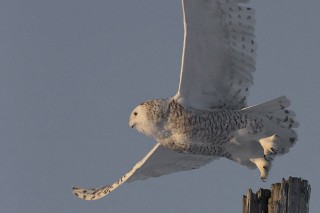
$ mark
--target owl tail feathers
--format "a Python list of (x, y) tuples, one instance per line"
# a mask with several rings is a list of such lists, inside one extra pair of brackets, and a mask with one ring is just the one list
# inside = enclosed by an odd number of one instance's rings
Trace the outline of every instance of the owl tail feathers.
[(282, 96), (267, 102), (257, 105), (242, 109), (248, 113), (252, 113), (262, 118), (264, 127), (263, 134), (265, 136), (260, 138), (259, 141), (264, 150), (264, 156), (265, 162), (262, 158), (260, 162), (254, 162), (260, 170), (262, 179), (265, 179), (271, 166), (271, 162), (274, 158), (276, 156), (287, 153), (291, 147), (295, 144), (297, 138), (297, 134), (293, 129), (298, 127), (299, 125), (295, 118), (295, 113), (292, 111), (287, 109), (290, 105), (290, 101), (284, 96)]
[(297, 134), (293, 129), (298, 127), (299, 125), (295, 118), (296, 114), (292, 111), (287, 109), (290, 105), (290, 101), (284, 96), (282, 96), (277, 98), (270, 101), (243, 109), (247, 112), (256, 114), (263, 119), (264, 128), (264, 132), (265, 138), (261, 138), (260, 141), (261, 145), (269, 150), (275, 150), (267, 152), (270, 153), (283, 154), (289, 151), (289, 150), (294, 144), (297, 138)]

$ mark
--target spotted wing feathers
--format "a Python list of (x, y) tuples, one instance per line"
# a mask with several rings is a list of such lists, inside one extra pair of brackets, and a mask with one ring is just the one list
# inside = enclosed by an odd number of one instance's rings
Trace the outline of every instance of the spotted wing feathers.
[(254, 33), (254, 27), (255, 21), (254, 14), (254, 10), (241, 4), (248, 1), (232, 0), (183, 0), (185, 33), (182, 64), (180, 78), (180, 83), (178, 92), (174, 98), (184, 106), (196, 108), (217, 108), (240, 109), (246, 106), (246, 97), (248, 94), (249, 88), (253, 83), (253, 78), (252, 73), (255, 69), (256, 45)]
[(119, 186), (126, 182), (132, 182), (138, 180), (143, 180), (152, 177), (156, 177), (176, 172), (189, 170), (198, 168), (205, 165), (210, 162), (217, 157), (200, 156), (180, 153), (176, 152), (170, 150), (165, 148), (158, 143), (152, 149), (144, 158), (135, 165), (132, 169), (113, 184), (104, 186), (99, 188), (89, 189), (73, 187), (73, 194), (79, 198), (86, 200), (94, 200), (99, 199), (105, 196), (114, 190)]

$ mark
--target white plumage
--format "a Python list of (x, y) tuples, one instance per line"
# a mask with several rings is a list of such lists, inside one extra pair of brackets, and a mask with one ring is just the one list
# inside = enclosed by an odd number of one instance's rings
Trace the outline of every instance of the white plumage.
[(185, 170), (196, 169), (220, 157), (225, 157), (253, 169), (258, 167), (262, 181), (266, 179), (273, 159), (277, 155), (286, 153), (293, 146), (297, 136), (292, 129), (298, 126), (294, 119), (295, 114), (286, 108), (291, 104), (284, 96), (255, 106), (247, 107), (246, 97), (253, 80), (252, 73), (255, 69), (256, 45), (254, 39), (254, 10), (244, 6), (245, 0), (182, 0), (184, 16), (184, 45), (179, 88), (177, 94), (171, 98), (160, 100), (152, 100), (144, 102), (135, 108), (130, 117), (129, 125), (141, 132), (154, 139), (158, 142), (151, 151), (128, 172), (113, 184), (94, 189), (73, 188), (73, 192), (77, 197), (87, 200), (99, 199), (112, 191), (123, 183), (155, 177)]
[(238, 109), (243, 107), (246, 103), (245, 97), (248, 93), (248, 89), (253, 82), (252, 73), (255, 69), (256, 45), (254, 39), (254, 13), (253, 9), (240, 5), (238, 0), (223, 1), (215, 0), (183, 0), (184, 16), (184, 47), (181, 71), (179, 90), (175, 98), (185, 106), (199, 108), (224, 107)]

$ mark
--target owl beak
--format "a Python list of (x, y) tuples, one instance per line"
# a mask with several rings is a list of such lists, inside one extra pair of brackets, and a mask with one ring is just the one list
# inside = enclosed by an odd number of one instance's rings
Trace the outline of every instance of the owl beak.
[(129, 125), (131, 128), (134, 128), (136, 124), (136, 123), (130, 120)]

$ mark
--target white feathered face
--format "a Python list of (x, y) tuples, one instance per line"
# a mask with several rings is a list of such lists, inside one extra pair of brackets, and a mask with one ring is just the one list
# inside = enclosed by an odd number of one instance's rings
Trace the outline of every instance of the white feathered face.
[(129, 124), (131, 128), (136, 128), (142, 124), (146, 123), (147, 122), (146, 115), (146, 109), (141, 105), (139, 105), (132, 111), (130, 115)]
[(159, 100), (152, 100), (150, 101), (146, 101), (139, 105), (134, 109), (130, 115), (129, 124), (130, 128), (134, 128), (150, 137), (154, 137), (156, 132), (158, 132), (161, 125), (160, 125), (164, 119), (164, 115), (163, 111), (165, 111), (163, 105), (163, 101)]

